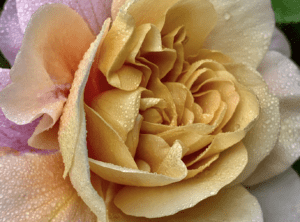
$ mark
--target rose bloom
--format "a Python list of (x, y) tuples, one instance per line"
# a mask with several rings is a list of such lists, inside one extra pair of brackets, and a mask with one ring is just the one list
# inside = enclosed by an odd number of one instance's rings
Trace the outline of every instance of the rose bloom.
[(4, 221), (202, 221), (264, 221), (298, 221), (300, 213), (300, 180), (296, 173), (288, 167), (299, 157), (299, 104), (300, 100), (299, 69), (287, 58), (290, 54), (289, 46), (281, 33), (274, 28), (274, 16), (270, 1), (179, 0), (157, 1), (152, 0), (108, 1), (19, 1), (9, 0), (1, 16), (1, 49), (13, 66), (11, 70), (1, 69), (1, 83), (0, 104), (2, 112), (0, 165), (1, 169), (0, 218)]

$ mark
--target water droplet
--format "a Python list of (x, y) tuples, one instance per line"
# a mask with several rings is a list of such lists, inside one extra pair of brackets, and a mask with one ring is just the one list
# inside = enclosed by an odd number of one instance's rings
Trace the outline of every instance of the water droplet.
[(224, 16), (224, 18), (226, 21), (230, 19), (231, 17), (232, 16), (228, 13), (225, 13)]

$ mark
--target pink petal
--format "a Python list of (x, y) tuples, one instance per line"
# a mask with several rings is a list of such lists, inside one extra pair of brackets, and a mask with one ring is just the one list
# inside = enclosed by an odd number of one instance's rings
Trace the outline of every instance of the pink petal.
[(21, 48), (14, 65), (11, 70), (10, 75), (12, 83), (0, 92), (0, 101), (2, 109), (8, 119), (16, 123), (21, 125), (29, 123), (43, 115), (43, 118), (33, 135), (30, 145), (41, 149), (58, 149), (58, 144), (57, 135), (58, 127), (53, 127), (60, 116), (65, 102), (67, 98), (68, 91), (72, 82), (74, 73), (78, 67), (78, 65), (89, 45), (95, 38), (80, 15), (70, 8), (65, 5), (59, 4), (52, 4), (43, 6), (37, 10), (30, 21), (30, 24), (26, 30)]
[[(21, 152), (26, 152), (34, 150), (36, 151), (35, 149), (27, 145), (27, 141), (28, 139), (34, 131), (39, 121), (39, 119), (29, 124), (23, 125), (18, 125), (12, 122), (5, 117), (1, 109), (0, 112), (0, 123), (1, 121), (0, 130), (0, 147), (13, 147), (17, 150)], [(12, 81), (10, 81), (9, 73), (10, 69), (1, 69), (0, 67), (0, 90), (1, 90)]]
[(17, 15), (16, 4), (15, 0), (8, 0), (5, 5), (1, 15), (0, 22), (0, 48), (3, 54), (10, 63), (12, 66), (14, 63), (14, 61), (17, 54), (21, 46), (22, 41), (24, 32), (20, 29), (19, 20)]
[(83, 221), (96, 222), (96, 217), (84, 203), (78, 195), (76, 191), (72, 186), (69, 179), (63, 179), (62, 175), (64, 168), (61, 155), (59, 152), (47, 155), (41, 154), (28, 153), (24, 155), (20, 155), (11, 149), (5, 149), (1, 148), (0, 153), (0, 220), (13, 222), (26, 221)]
[(16, 0), (18, 15), (20, 22), (20, 26), (22, 31), (24, 32), (33, 13), (41, 6), (45, 4), (58, 3), (67, 5), (79, 13), (89, 25), (94, 35), (98, 34), (103, 23), (106, 18), (110, 17), (110, 12), (111, 4), (112, 0)]
[(297, 173), (293, 169), (289, 168), (288, 170), (276, 177), (265, 182), (249, 188), (251, 194), (255, 196), (258, 200), (262, 208), (265, 222), (281, 222), (283, 221), (296, 222), (300, 221), (300, 179)]

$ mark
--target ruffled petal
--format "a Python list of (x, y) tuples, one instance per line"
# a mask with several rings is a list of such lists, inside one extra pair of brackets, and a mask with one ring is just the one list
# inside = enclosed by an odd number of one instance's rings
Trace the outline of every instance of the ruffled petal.
[(209, 49), (218, 50), (227, 55), (233, 58), (235, 62), (242, 62), (250, 64), (252, 67), (256, 68), (264, 56), (268, 49), (273, 32), (275, 23), (275, 18), (273, 10), (272, 11), (271, 1), (267, 0), (254, 0), (250, 1), (246, 0), (210, 0), (218, 14), (218, 21), (216, 26), (212, 32), (209, 35), (205, 42), (204, 47)]
[(249, 189), (250, 193), (255, 196), (258, 200), (261, 206), (264, 216), (264, 222), (279, 222), (283, 221), (296, 222), (300, 221), (300, 180), (299, 176), (293, 169), (289, 168), (288, 170), (278, 176), (271, 179), (260, 184), (254, 186)]
[[(0, 103), (3, 111), (8, 119), (20, 125), (29, 123), (44, 114), (43, 118), (33, 135), (30, 145), (42, 149), (53, 149), (53, 144), (58, 145), (57, 138), (57, 130), (55, 127), (48, 132), (46, 131), (54, 126), (61, 114), (63, 106), (67, 98), (68, 91), (72, 82), (74, 73), (78, 65), (89, 45), (95, 38), (82, 18), (73, 10), (62, 4), (53, 4), (40, 7), (32, 18), (24, 36), (23, 43), (14, 65), (11, 70), (10, 75), (12, 83), (0, 92)], [(41, 135), (44, 131), (49, 139), (45, 139), (45, 135)], [(72, 26), (76, 22), (76, 27)]]
[(41, 0), (37, 1), (27, 0), (15, 0), (17, 4), (17, 11), (21, 29), (24, 34), (26, 28), (33, 13), (41, 6), (47, 4), (59, 3), (64, 4), (75, 10), (76, 12), (80, 14), (89, 25), (94, 35), (98, 34), (103, 23), (106, 18), (110, 17), (110, 11), (112, 0), (82, 0), (78, 1), (74, 0)]
[(90, 210), (77, 194), (76, 190), (71, 185), (69, 178), (65, 179), (62, 177), (64, 166), (62, 161), (61, 154), (57, 152), (49, 155), (29, 153), (22, 155), (12, 149), (6, 148), (0, 148), (0, 221), (7, 221), (15, 222), (24, 221), (38, 221), (42, 220), (51, 221), (97, 221), (96, 217)]
[(14, 0), (8, 0), (5, 5), (1, 15), (0, 22), (0, 47), (1, 51), (6, 58), (10, 63), (12, 65), (13, 65), (17, 54), (21, 46), (24, 32), (21, 30), (17, 13), (16, 5), (16, 1)]
[[(0, 111), (0, 123), (1, 121), (0, 130), (0, 147), (13, 147), (17, 150), (21, 152), (25, 152), (30, 150), (34, 150), (34, 148), (27, 145), (27, 141), (30, 136), (31, 136), (39, 122), (39, 119), (29, 124), (23, 125), (18, 125), (13, 122), (12, 122), (5, 117), (1, 109)], [(1, 69), (0, 67), (0, 91), (7, 85), (11, 83), (9, 74), (10, 70), (8, 69)]]
[(210, 167), (200, 174), (190, 179), (169, 185), (160, 187), (134, 187), (128, 186), (121, 189), (117, 194), (114, 200), (115, 205), (122, 210), (125, 214), (142, 217), (153, 218), (167, 216), (174, 214), (180, 211), (194, 206), (201, 201), (209, 197), (217, 194), (221, 188), (228, 184), (237, 177), (244, 168), (247, 161), (247, 151), (241, 142), (221, 154), (218, 160), (212, 163)]
[(281, 173), (293, 164), (300, 156), (300, 115), (299, 111), (300, 97), (300, 72), (297, 66), (289, 59), (278, 52), (274, 51), (269, 51), (259, 67), (259, 70), (268, 84), (270, 91), (278, 97), (280, 104), (281, 128), (279, 138), (273, 150), (258, 166), (254, 173), (244, 183), (248, 185), (256, 184), (268, 179)]

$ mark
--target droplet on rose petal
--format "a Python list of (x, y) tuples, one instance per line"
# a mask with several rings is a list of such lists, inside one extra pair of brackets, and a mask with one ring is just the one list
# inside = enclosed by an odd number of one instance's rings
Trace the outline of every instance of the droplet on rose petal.
[(226, 13), (224, 14), (224, 18), (227, 22), (231, 17), (231, 15), (229, 13)]

